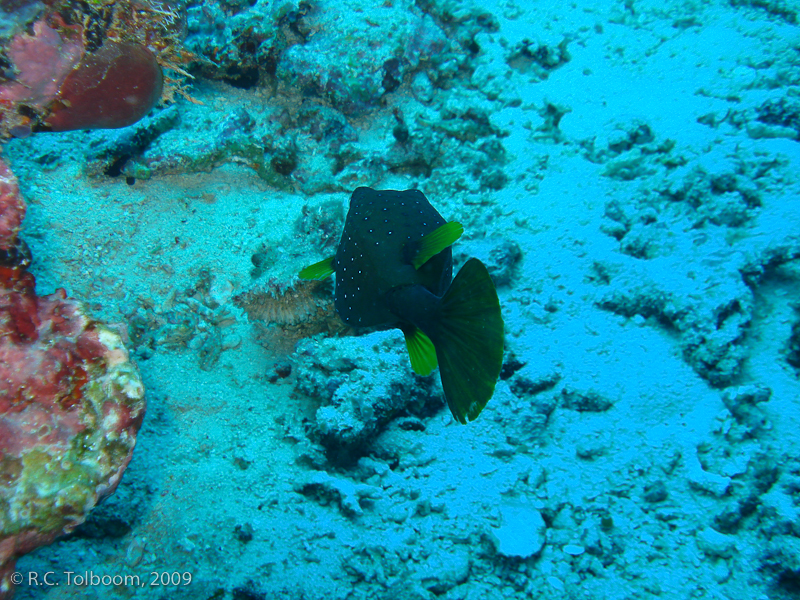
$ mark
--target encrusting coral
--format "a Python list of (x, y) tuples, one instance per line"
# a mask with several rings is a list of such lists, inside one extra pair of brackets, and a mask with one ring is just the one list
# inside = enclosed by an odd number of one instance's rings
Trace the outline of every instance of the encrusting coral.
[(0, 84), (0, 136), (24, 137), (40, 130), (61, 131), (98, 128), (119, 128), (133, 124), (146, 115), (161, 99), (170, 100), (175, 92), (183, 93), (179, 81), (164, 77), (163, 67), (187, 76), (180, 66), (192, 57), (179, 46), (185, 30), (184, 6), (164, 0), (124, 0), (120, 2), (99, 1), (91, 3), (59, 0), (47, 2), (41, 13), (13, 36), (4, 51), (12, 66), (13, 77)]
[(84, 521), (94, 504), (114, 491), (130, 459), (145, 410), (144, 391), (136, 364), (130, 361), (121, 334), (87, 316), (81, 303), (67, 298), (64, 289), (43, 297), (36, 296), (34, 276), (26, 270), (30, 259), (18, 237), (25, 210), (14, 175), (0, 159), (0, 600), (10, 598), (14, 590), (11, 578), (17, 558), (68, 533)]

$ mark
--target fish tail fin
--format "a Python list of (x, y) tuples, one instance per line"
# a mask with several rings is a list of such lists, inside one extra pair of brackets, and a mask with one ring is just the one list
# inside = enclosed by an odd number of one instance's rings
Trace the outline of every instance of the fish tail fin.
[(499, 301), (494, 284), (484, 264), (480, 260), (472, 258), (468, 261), (457, 274), (441, 301), (434, 331), (428, 332), (434, 341), (444, 393), (449, 407), (455, 419), (463, 424), (476, 418), (491, 398), (502, 366), (504, 342), (504, 327)]

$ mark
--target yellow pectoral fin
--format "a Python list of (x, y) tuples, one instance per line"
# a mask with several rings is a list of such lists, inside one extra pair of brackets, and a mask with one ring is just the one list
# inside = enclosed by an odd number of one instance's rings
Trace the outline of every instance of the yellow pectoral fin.
[(457, 222), (449, 222), (426, 234), (417, 242), (418, 247), (414, 256), (411, 261), (415, 269), (419, 269), (424, 263), (437, 254), (454, 243), (463, 234), (463, 226)]
[(321, 280), (326, 278), (334, 273), (334, 269), (333, 265), (334, 257), (330, 257), (306, 267), (300, 271), (299, 276), (301, 279), (314, 280)]
[(432, 342), (420, 329), (410, 325), (402, 328), (405, 337), (406, 345), (408, 350), (412, 368), (414, 372), (420, 375), (425, 376), (429, 375), (437, 365), (436, 351)]

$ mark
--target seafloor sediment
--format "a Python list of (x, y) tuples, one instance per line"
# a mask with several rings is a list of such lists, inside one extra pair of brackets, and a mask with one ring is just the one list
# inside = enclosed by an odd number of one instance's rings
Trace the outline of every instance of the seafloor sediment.
[[(626, 2), (526, 3), (515, 0), (348, 2), (191, 2), (185, 47), (195, 55), (191, 88), (128, 129), (35, 134), (3, 145), (29, 206), (22, 235), (32, 250), (40, 294), (63, 286), (105, 322), (126, 322), (147, 393), (148, 411), (132, 461), (119, 487), (74, 535), (19, 560), (20, 572), (54, 572), (60, 587), (20, 585), (18, 598), (366, 599), (653, 598), (796, 598), (800, 587), (800, 529), (798, 525), (800, 318), (800, 150), (796, 10), (781, 2)], [(334, 253), (350, 193), (359, 186), (422, 190), (445, 219), (461, 221), (466, 232), (453, 248), (457, 269), (472, 255), (486, 262), (497, 284), (506, 326), (506, 361), (493, 398), (478, 420), (462, 428), (450, 419), (437, 380), (412, 374), (400, 331), (351, 335), (331, 312), (331, 288), (297, 281), (298, 269)], [(140, 576), (142, 586), (67, 586), (66, 572)], [(150, 585), (154, 573), (190, 573), (175, 585)]]

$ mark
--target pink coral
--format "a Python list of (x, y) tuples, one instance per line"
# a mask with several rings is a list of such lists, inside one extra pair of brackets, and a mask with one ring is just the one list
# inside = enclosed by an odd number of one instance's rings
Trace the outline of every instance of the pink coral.
[(54, 98), (61, 84), (81, 58), (83, 48), (80, 40), (66, 40), (43, 20), (39, 20), (33, 25), (34, 35), (22, 33), (14, 37), (7, 50), (8, 57), (12, 62), (17, 72), (16, 81), (11, 81), (0, 87), (0, 100), (29, 103), (42, 106)]
[(19, 246), (17, 236), (24, 209), (13, 174), (0, 159), (0, 600), (9, 599), (14, 590), (10, 578), (16, 558), (75, 529), (99, 500), (114, 491), (131, 457), (145, 408), (144, 394), (138, 370), (130, 360), (120, 334), (87, 316), (79, 302), (67, 298), (63, 290), (40, 298), (35, 293), (35, 280), (13, 249)]
[(162, 10), (133, 0), (125, 0), (109, 6), (105, 13), (85, 2), (71, 8), (78, 13), (66, 12), (64, 6), (47, 8), (31, 26), (33, 34), (22, 31), (13, 36), (4, 53), (13, 65), (14, 79), (0, 83), (0, 134), (23, 137), (40, 130), (65, 131), (79, 129), (127, 127), (145, 116), (161, 98), (164, 91), (164, 79), (161, 64), (173, 65), (172, 60), (183, 60), (173, 33), (162, 28), (162, 22), (179, 17), (179, 9)]
[(0, 256), (8, 252), (15, 246), (18, 234), (25, 212), (25, 205), (19, 195), (16, 178), (4, 162), (0, 159)]

